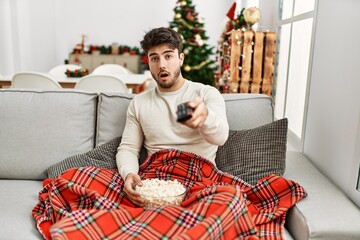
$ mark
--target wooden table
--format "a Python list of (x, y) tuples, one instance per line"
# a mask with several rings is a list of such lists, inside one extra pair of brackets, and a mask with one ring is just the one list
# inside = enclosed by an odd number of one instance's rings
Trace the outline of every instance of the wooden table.
[[(145, 74), (125, 74), (127, 75), (123, 75), (119, 76), (121, 80), (125, 83), (128, 88), (131, 89), (133, 93), (138, 93), (139, 91), (139, 86), (141, 86), (145, 81), (145, 80), (149, 79), (149, 76)], [(81, 78), (63, 77), (51, 77), (55, 80), (64, 88), (74, 88), (76, 84), (80, 79)], [(12, 74), (11, 76), (0, 76), (0, 88), (9, 87), (11, 87), (12, 78)]]

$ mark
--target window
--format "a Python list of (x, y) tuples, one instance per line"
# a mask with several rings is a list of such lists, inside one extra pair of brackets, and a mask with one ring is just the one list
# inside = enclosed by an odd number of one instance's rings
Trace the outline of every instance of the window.
[(275, 102), (275, 118), (279, 119), (285, 117), (289, 118), (289, 137), (298, 144), (298, 148), (302, 148), (304, 131), (305, 125), (304, 120), (306, 116), (306, 109), (309, 75), (311, 63), (313, 40), (313, 29), (315, 13), (315, 0), (278, 0), (278, 11), (276, 25), (278, 34), (277, 45), (278, 52), (277, 55), (275, 79), (276, 89), (274, 98)]

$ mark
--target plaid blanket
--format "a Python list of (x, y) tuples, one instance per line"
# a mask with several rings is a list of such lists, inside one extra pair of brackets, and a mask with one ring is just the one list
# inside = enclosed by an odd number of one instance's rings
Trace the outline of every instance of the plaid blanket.
[(173, 149), (159, 151), (150, 156), (140, 167), (140, 175), (142, 179), (155, 178), (170, 180), (176, 179), (189, 188), (187, 195), (180, 206), (171, 206), (149, 209), (140, 208), (133, 205), (122, 192), (123, 180), (117, 171), (92, 167), (86, 167), (70, 169), (55, 179), (44, 179), (44, 188), (39, 194), (39, 202), (34, 208), (32, 214), (36, 221), (37, 227), (45, 239), (197, 239), (283, 239), (286, 211), (306, 195), (304, 189), (298, 184), (282, 177), (273, 175), (265, 177), (252, 187), (238, 178), (218, 170), (211, 162), (197, 155)]

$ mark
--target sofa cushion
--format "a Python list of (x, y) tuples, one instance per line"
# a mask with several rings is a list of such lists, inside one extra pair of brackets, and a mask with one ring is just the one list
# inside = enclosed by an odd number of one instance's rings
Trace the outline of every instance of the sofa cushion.
[(75, 155), (67, 158), (58, 163), (51, 166), (44, 171), (44, 175), (48, 178), (54, 178), (62, 173), (67, 170), (72, 168), (79, 167), (94, 166), (100, 168), (117, 169), (115, 157), (117, 152), (117, 149), (121, 141), (121, 137), (118, 137), (105, 143), (97, 147), (92, 150), (85, 153)]
[(252, 185), (256, 184), (263, 177), (271, 174), (282, 175), (285, 170), (285, 164), (287, 137), (287, 132), (288, 120), (286, 118), (252, 129), (235, 131), (230, 129), (228, 141), (224, 145), (219, 147), (215, 161), (219, 169), (223, 171), (239, 177)]
[(45, 91), (13, 89), (4, 89), (0, 91), (0, 139), (0, 178), (31, 179), (44, 179), (43, 171), (48, 167), (60, 161), (69, 156), (88, 151), (94, 148), (97, 96), (97, 94), (74, 91), (75, 90), (53, 90)]
[[(273, 121), (273, 113), (272, 98), (264, 94), (223, 94), (226, 106), (226, 111), (230, 129), (238, 130), (254, 128)], [(98, 111), (97, 134), (96, 133), (97, 138), (96, 145), (100, 145), (118, 136), (121, 136), (125, 126), (127, 108), (134, 95), (130, 94), (112, 93), (101, 93), (99, 97)]]
[(229, 124), (229, 128), (233, 130), (238, 130), (249, 129), (253, 128), (269, 123), (273, 121), (273, 111), (272, 98), (264, 94), (223, 94), (226, 106), (227, 119)]
[(38, 202), (39, 192), (42, 188), (42, 182), (33, 180), (8, 180), (0, 179), (0, 193), (1, 191), (0, 202), (0, 239), (22, 239), (31, 240), (36, 239), (38, 240), (43, 238), (35, 226), (35, 221), (32, 216), (32, 210)]
[(123, 131), (125, 127), (126, 117), (128, 106), (133, 97), (133, 94), (109, 93), (100, 93), (99, 98), (98, 106), (96, 140), (96, 144), (97, 146), (101, 145), (110, 140), (122, 135)]

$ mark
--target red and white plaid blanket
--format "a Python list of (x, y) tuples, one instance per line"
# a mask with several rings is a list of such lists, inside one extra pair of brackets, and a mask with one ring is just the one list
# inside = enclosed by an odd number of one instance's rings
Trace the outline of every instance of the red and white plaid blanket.
[(146, 160), (140, 168), (140, 174), (142, 178), (176, 179), (189, 188), (187, 195), (180, 206), (170, 206), (147, 210), (133, 205), (124, 195), (122, 191), (123, 181), (117, 171), (92, 167), (87, 167), (72, 169), (67, 171), (55, 179), (48, 179), (44, 181), (44, 188), (39, 194), (39, 202), (34, 208), (32, 214), (36, 221), (38, 229), (45, 239), (189, 239), (283, 239), (286, 211), (306, 195), (304, 189), (293, 181), (274, 175), (263, 178), (256, 186), (250, 186), (240, 179), (217, 170), (212, 163), (194, 154), (172, 149), (158, 151)]

